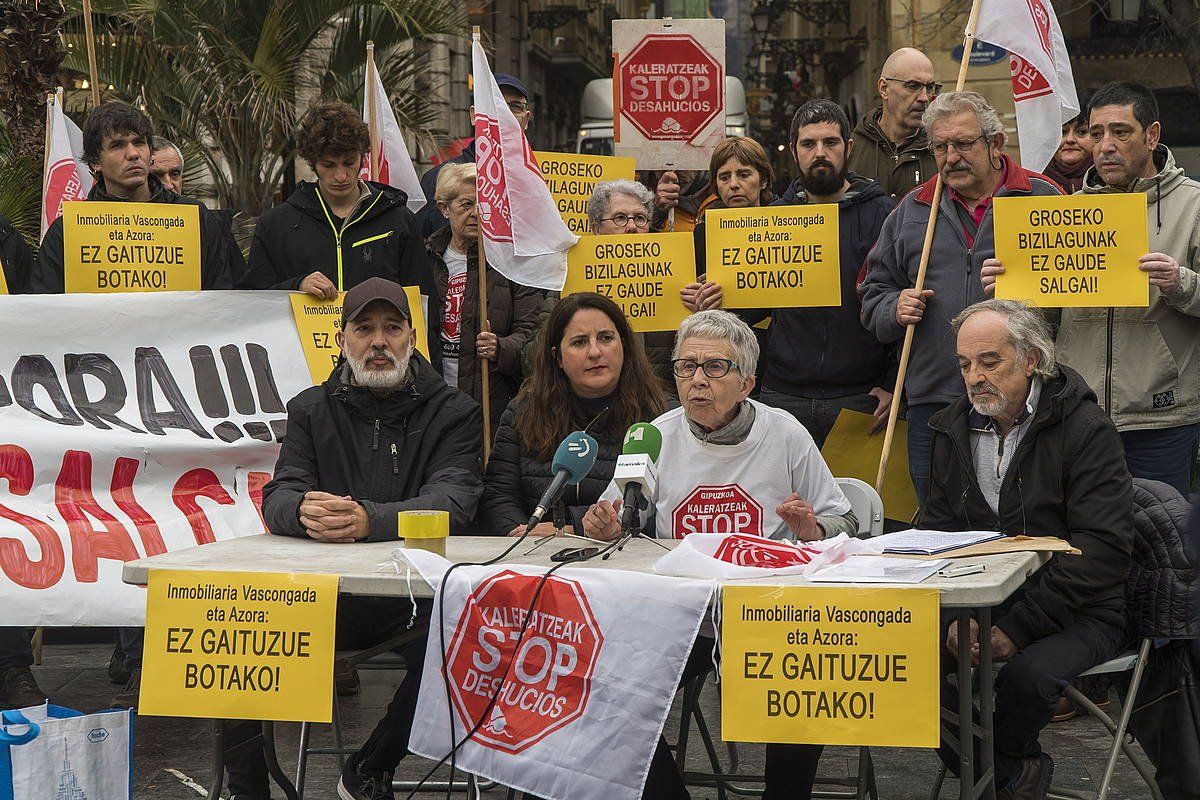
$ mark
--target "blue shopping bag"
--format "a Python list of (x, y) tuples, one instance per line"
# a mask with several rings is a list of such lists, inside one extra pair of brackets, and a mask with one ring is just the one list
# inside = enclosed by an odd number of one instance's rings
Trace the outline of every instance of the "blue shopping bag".
[(117, 710), (88, 714), (55, 705), (44, 705), (0, 713), (0, 800), (132, 800), (132, 713), (128, 710)]

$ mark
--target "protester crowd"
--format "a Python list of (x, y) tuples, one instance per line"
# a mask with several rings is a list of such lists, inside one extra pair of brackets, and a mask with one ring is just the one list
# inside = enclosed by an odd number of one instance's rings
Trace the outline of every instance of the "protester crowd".
[[(651, 422), (663, 432), (658, 504), (642, 515), (647, 535), (678, 539), (691, 532), (671, 511), (700, 485), (737, 483), (764, 508), (755, 535), (811, 541), (858, 530), (854, 515), (819, 452), (841, 409), (870, 413), (880, 431), (893, 403), (903, 403), (911, 477), (921, 504), (920, 527), (1063, 536), (1084, 555), (1052, 560), (997, 612), (991, 631), (945, 629), (944, 673), (952, 675), (958, 637), (987, 636), (1004, 665), (997, 683), (995, 782), (1005, 798), (1044, 798), (1053, 768), (1037, 734), (1054, 717), (1063, 686), (1124, 644), (1123, 587), (1132, 545), (1132, 477), (1161, 481), (1188, 495), (1200, 432), (1200, 188), (1171, 157), (1153, 93), (1138, 84), (1112, 83), (1095, 92), (1081, 116), (1063, 126), (1061, 148), (1044, 175), (1023, 168), (1007, 155), (1001, 119), (980, 93), (944, 92), (926, 55), (906, 48), (887, 58), (877, 85), (880, 104), (855, 125), (834, 101), (815, 99), (798, 108), (787, 135), (798, 176), (777, 198), (770, 163), (757, 141), (735, 136), (717, 146), (707, 173), (664, 172), (653, 191), (632, 180), (599, 184), (587, 209), (593, 234), (647, 234), (671, 224), (696, 236), (696, 275), (679, 299), (693, 313), (676, 332), (636, 334), (618, 305), (602, 295), (549, 293), (515, 284), (487, 267), (488, 315), (480, 316), (474, 150), (430, 172), (422, 181), (429, 203), (415, 216), (401, 191), (358, 177), (370, 140), (365, 122), (344, 102), (320, 102), (298, 123), (298, 150), (317, 175), (259, 220), (246, 262), (220, 218), (200, 205), (203, 289), (291, 289), (328, 299), (345, 290), (339, 363), (325, 382), (292, 398), (275, 476), (263, 492), (263, 517), (272, 533), (342, 543), (395, 539), (398, 509), (449, 511), (452, 533), (519, 535), (552, 476), (550, 461), (559, 441), (572, 430), (587, 430), (601, 445), (595, 466), (532, 533), (549, 536), (569, 531), (608, 541), (620, 535), (620, 495), (611, 480), (623, 435), (631, 423)], [(1151, 285), (1149, 307), (1037, 310), (1018, 302), (989, 299), (1005, 267), (995, 258), (994, 198), (1139, 191), (1147, 194), (1150, 250), (1138, 263)], [(722, 287), (706, 277), (704, 213), (710, 209), (821, 203), (837, 206), (842, 302), (834, 307), (724, 310)], [(154, 136), (149, 118), (129, 106), (109, 102), (91, 112), (83, 128), (85, 156), (97, 175), (89, 200), (200, 204), (183, 194), (180, 151)], [(406, 752), (422, 659), (413, 656), (408, 674), (368, 743), (346, 764), (338, 794), (347, 800), (391, 798), (391, 773)], [(10, 292), (63, 292), (62, 221), (52, 224), (36, 257), (0, 222), (5, 276)], [(776, 744), (767, 748), (766, 798), (809, 797), (821, 747)], [(33, 680), (27, 631), (0, 627), (0, 707), (31, 705), (45, 696)], [(408, 618), (368, 604), (339, 612), (338, 635), (369, 645), (395, 632), (361, 620)], [(231, 789), (239, 800), (269, 797), (261, 756), (230, 759)], [(109, 674), (129, 683), (117, 702), (136, 705), (140, 642), (124, 631)], [(678, 768), (660, 742), (644, 797), (688, 797)], [(402, 285), (419, 286), (429, 326), (429, 359), (415, 350), (414, 315)], [(523, 126), (533, 114), (528, 91), (516, 77), (496, 76), (504, 97)], [(900, 341), (916, 326), (904, 397), (893, 397)], [(483, 371), (489, 371), (493, 450), (483, 465)], [(938, 215), (924, 288), (914, 289), (929, 215)], [(705, 669), (712, 643), (700, 638), (687, 669)], [(942, 703), (954, 709), (954, 686), (946, 684)], [(958, 770), (957, 754), (942, 752), (948, 768)]]

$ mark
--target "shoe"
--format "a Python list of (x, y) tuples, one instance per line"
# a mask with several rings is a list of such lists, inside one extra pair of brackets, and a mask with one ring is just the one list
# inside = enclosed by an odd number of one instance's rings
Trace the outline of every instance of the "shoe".
[(126, 657), (120, 645), (116, 645), (110, 659), (107, 670), (109, 681), (115, 685), (123, 685), (128, 682), (130, 675), (130, 671), (126, 666)]
[(360, 754), (356, 754), (347, 761), (337, 787), (337, 795), (342, 800), (394, 800), (395, 796), (392, 789), (392, 772), (367, 773), (359, 771)]
[(1111, 704), (1110, 693), (1111, 681), (1107, 675), (1097, 675), (1077, 679), (1077, 684), (1084, 695), (1102, 711), (1108, 711)]
[(135, 667), (130, 670), (128, 679), (124, 687), (115, 695), (110, 703), (110, 708), (131, 709), (137, 710), (140, 688), (141, 667)]
[(1080, 713), (1072, 701), (1065, 694), (1059, 699), (1050, 722), (1062, 722), (1074, 718)]
[(37, 706), (47, 702), (47, 695), (37, 683), (29, 667), (12, 667), (0, 672), (0, 709), (9, 710)]
[(1053, 771), (1053, 762), (1048, 754), (1044, 753), (1037, 757), (1023, 759), (1021, 771), (1012, 783), (997, 793), (997, 800), (1045, 800), (1051, 782)]
[(351, 666), (341, 670), (336, 662), (333, 676), (335, 692), (340, 697), (356, 695), (360, 690), (360, 682), (358, 671)]

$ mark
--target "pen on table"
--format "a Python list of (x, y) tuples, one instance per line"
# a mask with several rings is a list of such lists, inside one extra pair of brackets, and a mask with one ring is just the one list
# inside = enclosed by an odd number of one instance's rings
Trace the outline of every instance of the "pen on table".
[(984, 564), (974, 563), (949, 566), (938, 571), (939, 576), (948, 578), (965, 576), (984, 572), (986, 568)]

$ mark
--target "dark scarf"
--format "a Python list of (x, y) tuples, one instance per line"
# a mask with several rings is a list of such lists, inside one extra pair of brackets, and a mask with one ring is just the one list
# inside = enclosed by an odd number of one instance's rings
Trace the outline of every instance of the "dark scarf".
[(1073, 168), (1061, 168), (1055, 159), (1044, 169), (1044, 174), (1060, 185), (1067, 194), (1073, 194), (1081, 190), (1085, 173), (1093, 164), (1093, 157), (1089, 156)]

